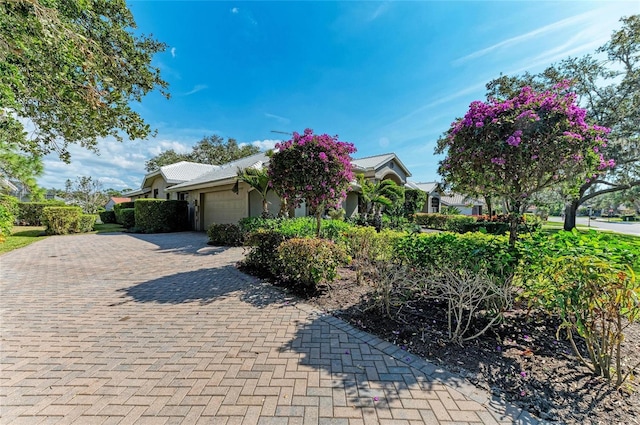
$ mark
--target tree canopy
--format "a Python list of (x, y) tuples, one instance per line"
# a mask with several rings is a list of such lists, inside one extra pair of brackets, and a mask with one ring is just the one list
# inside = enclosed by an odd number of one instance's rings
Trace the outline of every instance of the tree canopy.
[(524, 86), (530, 86), (538, 90), (545, 90), (563, 80), (571, 80), (572, 90), (578, 95), (578, 103), (588, 111), (588, 120), (610, 128), (609, 141), (600, 151), (606, 157), (614, 160), (616, 166), (596, 171), (596, 177), (587, 180), (582, 180), (577, 190), (569, 191), (562, 185), (557, 185), (554, 189), (563, 194), (567, 202), (565, 213), (565, 229), (569, 230), (575, 226), (575, 215), (579, 206), (593, 198), (609, 193), (629, 191), (640, 184), (640, 15), (621, 18), (623, 26), (612, 34), (610, 41), (598, 49), (595, 56), (589, 55), (579, 58), (568, 58), (536, 75), (526, 73), (519, 76), (502, 76), (487, 84), (488, 98), (505, 99), (511, 97)]
[(455, 121), (446, 135), (438, 141), (436, 153), (446, 153), (446, 158), (440, 162), (439, 172), (455, 191), (468, 194), (480, 193), (504, 199), (508, 210), (513, 216), (511, 228), (510, 243), (515, 243), (518, 219), (517, 215), (525, 211), (533, 195), (553, 185), (562, 183), (576, 191), (581, 183), (596, 178), (598, 172), (612, 167), (616, 164), (599, 151), (608, 145), (605, 137), (610, 129), (586, 123), (586, 111), (576, 105), (576, 95), (568, 90), (568, 83), (563, 83), (548, 91), (536, 92), (530, 87), (523, 87), (517, 96), (503, 101), (497, 100), (472, 102), (468, 111), (464, 117)]
[(110, 136), (121, 141), (124, 133), (130, 139), (146, 138), (152, 131), (140, 115), (131, 108), (130, 103), (141, 100), (144, 95), (158, 87), (165, 94), (166, 82), (161, 79), (159, 70), (150, 65), (154, 54), (165, 50), (165, 45), (147, 36), (134, 34), (135, 21), (124, 0), (89, 0), (80, 2), (71, 0), (48, 1), (42, 0), (13, 0), (0, 3), (0, 106), (8, 112), (1, 116), (3, 120), (21, 124), (27, 119), (35, 128), (31, 137), (18, 140), (21, 150), (38, 155), (57, 152), (62, 160), (69, 161), (68, 145), (75, 143), (90, 149), (96, 148), (98, 138)]
[(195, 145), (190, 153), (178, 153), (171, 149), (163, 152), (147, 161), (144, 166), (149, 173), (163, 166), (173, 164), (182, 161), (188, 161), (206, 164), (219, 165), (225, 164), (251, 155), (256, 154), (260, 151), (258, 147), (246, 144), (240, 145), (234, 138), (228, 138), (226, 142), (223, 138), (217, 135), (206, 136)]

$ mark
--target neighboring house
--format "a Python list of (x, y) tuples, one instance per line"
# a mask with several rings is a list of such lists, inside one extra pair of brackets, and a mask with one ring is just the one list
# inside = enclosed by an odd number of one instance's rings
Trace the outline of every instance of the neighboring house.
[(465, 195), (457, 194), (451, 194), (447, 195), (441, 195), (440, 200), (441, 206), (453, 207), (457, 208), (460, 212), (460, 214), (467, 215), (482, 215), (484, 203), (479, 200)]
[(122, 194), (134, 200), (141, 198), (172, 199), (186, 199), (186, 192), (176, 192), (172, 194), (167, 190), (172, 186), (192, 180), (212, 170), (219, 168), (219, 166), (182, 161), (177, 163), (160, 167), (159, 169), (145, 175), (140, 189), (135, 190)]
[(440, 213), (441, 200), (440, 200), (443, 193), (440, 183), (436, 182), (428, 182), (420, 183), (408, 182), (405, 186), (407, 188), (414, 189), (418, 189), (424, 191), (427, 195), (427, 199), (421, 212), (426, 213)]
[(113, 210), (114, 205), (126, 202), (131, 202), (132, 199), (128, 197), (110, 197), (109, 201), (107, 202), (105, 206), (105, 210), (109, 211)]

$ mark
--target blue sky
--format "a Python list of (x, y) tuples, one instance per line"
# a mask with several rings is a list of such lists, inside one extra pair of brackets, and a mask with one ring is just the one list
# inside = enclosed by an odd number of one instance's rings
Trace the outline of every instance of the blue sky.
[(328, 133), (357, 146), (356, 158), (395, 151), (412, 173), (415, 182), (438, 180), (437, 163), (442, 158), (433, 154), (436, 141), (456, 117), (464, 115), (471, 101), (485, 98), (485, 84), (501, 74), (535, 73), (564, 58), (591, 53), (609, 39), (621, 17), (640, 13), (639, 1), (520, 1), (324, 2), (128, 1), (140, 31), (168, 44), (167, 50), (153, 59), (170, 85), (170, 101), (153, 92), (135, 107), (149, 124), (158, 130), (156, 137), (141, 141), (100, 140), (100, 156), (74, 147), (70, 166), (52, 157), (45, 158), (45, 174), (39, 180), (41, 186), (63, 188), (65, 180), (88, 175), (103, 182), (103, 188), (137, 188), (144, 178), (144, 161), (166, 149), (188, 152), (203, 136), (215, 134), (268, 148), (285, 135), (273, 131), (293, 132), (311, 128), (318, 133)]

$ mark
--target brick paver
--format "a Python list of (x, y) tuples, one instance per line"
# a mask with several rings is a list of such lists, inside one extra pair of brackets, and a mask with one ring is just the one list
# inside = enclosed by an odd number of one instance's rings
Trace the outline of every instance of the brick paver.
[(490, 396), (457, 377), (345, 323), (286, 296), (282, 292), (236, 270), (234, 264), (244, 255), (241, 248), (208, 247), (204, 233), (182, 233), (153, 235), (104, 234), (52, 237), (0, 257), (0, 424), (174, 424), (357, 424), (538, 423), (533, 417)]

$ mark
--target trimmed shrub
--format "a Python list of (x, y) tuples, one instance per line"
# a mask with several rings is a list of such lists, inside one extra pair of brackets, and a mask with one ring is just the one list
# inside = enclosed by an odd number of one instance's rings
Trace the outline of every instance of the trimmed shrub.
[(52, 200), (51, 201), (39, 202), (22, 202), (18, 203), (18, 209), (17, 220), (20, 225), (35, 226), (39, 226), (44, 225), (42, 218), (43, 214), (43, 209), (47, 207), (58, 206), (65, 206), (65, 202)]
[(489, 235), (481, 233), (473, 233), (459, 234), (447, 232), (413, 235), (399, 239), (395, 245), (397, 258), (404, 262), (415, 267), (430, 269), (446, 267), (453, 269), (476, 271), (487, 270), (488, 274), (508, 280), (514, 273), (518, 258), (517, 252), (508, 246), (508, 238), (504, 236)]
[(123, 208), (125, 209), (120, 209), (119, 213), (121, 222), (119, 222), (124, 228), (129, 229), (136, 227), (135, 214), (135, 208)]
[(283, 219), (275, 218), (251, 217), (246, 217), (241, 219), (238, 223), (239, 227), (245, 234), (249, 234), (257, 231), (261, 229), (264, 230), (272, 230), (278, 227), (279, 223)]
[(103, 211), (99, 213), (100, 218), (103, 224), (111, 223), (116, 223), (116, 217), (115, 212), (111, 210), (112, 211)]
[(144, 199), (139, 199), (135, 201), (135, 226), (137, 230), (146, 233), (153, 233), (183, 231), (188, 229), (188, 202), (176, 200)]
[(122, 217), (121, 212), (123, 209), (134, 208), (134, 202), (136, 201), (131, 201), (129, 202), (125, 202), (117, 204), (114, 205), (113, 209), (116, 219), (116, 223), (120, 224), (124, 226)]
[(3, 242), (11, 233), (14, 224), (16, 219), (16, 215), (18, 211), (18, 199), (14, 197), (2, 194), (0, 194), (0, 242)]
[(97, 218), (97, 216), (93, 214), (81, 214), (76, 231), (80, 233), (85, 233), (93, 231), (94, 226)]
[(431, 229), (444, 230), (446, 222), (449, 216), (437, 213), (419, 213), (415, 214), (415, 223), (417, 224)]
[(277, 250), (281, 263), (278, 275), (283, 281), (296, 285), (300, 285), (305, 289), (315, 290), (321, 282), (331, 283), (337, 276), (337, 268), (342, 265), (348, 263), (349, 259), (344, 248), (332, 241), (323, 239), (295, 238), (284, 241), (280, 244)]
[(83, 208), (75, 206), (55, 207), (49, 206), (42, 209), (42, 221), (46, 228), (46, 233), (49, 235), (62, 235), (77, 232), (80, 227), (80, 222)]
[(280, 244), (289, 238), (277, 231), (271, 230), (258, 230), (247, 237), (245, 244), (252, 246), (242, 263), (242, 265), (258, 275), (262, 277), (273, 277), (277, 276), (282, 266), (277, 250)]
[(210, 245), (223, 246), (241, 246), (243, 245), (246, 233), (242, 231), (241, 227), (236, 224), (212, 224), (207, 230), (207, 234), (209, 238), (208, 242)]

